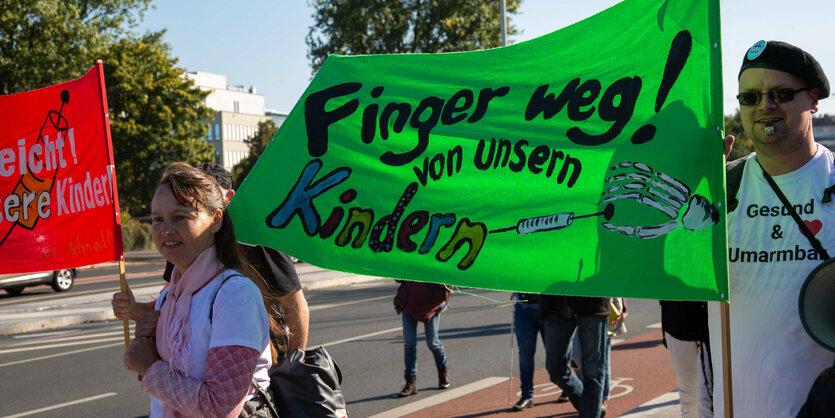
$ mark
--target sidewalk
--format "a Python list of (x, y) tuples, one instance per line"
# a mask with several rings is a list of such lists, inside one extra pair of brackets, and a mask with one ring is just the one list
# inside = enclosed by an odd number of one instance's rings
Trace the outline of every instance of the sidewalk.
[[(79, 296), (73, 296), (47, 301), (40, 300), (12, 306), (0, 307), (0, 336), (11, 335), (101, 321), (116, 320), (113, 315), (110, 303), (112, 292), (87, 293), (81, 292)], [(303, 290), (308, 291), (379, 280), (384, 278), (328, 271), (306, 264), (296, 264), (297, 271)], [(125, 263), (163, 262), (162, 258), (156, 250), (129, 252), (125, 254)], [(159, 285), (134, 286), (132, 290), (137, 301), (143, 302), (152, 300), (164, 287), (161, 279)], [(78, 270), (89, 270), (117, 266), (119, 262), (110, 262), (93, 266), (83, 267)]]

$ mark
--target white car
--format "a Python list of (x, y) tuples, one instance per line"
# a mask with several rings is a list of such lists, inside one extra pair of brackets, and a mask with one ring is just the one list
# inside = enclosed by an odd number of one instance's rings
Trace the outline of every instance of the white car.
[(0, 289), (5, 289), (6, 292), (13, 296), (21, 294), (25, 287), (43, 284), (49, 284), (57, 292), (62, 292), (70, 289), (73, 285), (76, 274), (76, 269), (61, 269), (63, 270), (33, 273), (5, 274), (0, 275)]

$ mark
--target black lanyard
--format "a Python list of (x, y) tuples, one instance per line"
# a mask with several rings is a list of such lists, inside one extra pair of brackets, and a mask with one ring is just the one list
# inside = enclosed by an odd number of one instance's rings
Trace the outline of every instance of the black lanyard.
[(826, 259), (830, 258), (827, 251), (823, 247), (820, 241), (812, 233), (807, 226), (801, 219), (794, 208), (768, 173), (762, 168), (761, 164), (757, 161), (766, 180), (774, 191), (799, 227), (804, 236), (808, 239), (813, 248)]

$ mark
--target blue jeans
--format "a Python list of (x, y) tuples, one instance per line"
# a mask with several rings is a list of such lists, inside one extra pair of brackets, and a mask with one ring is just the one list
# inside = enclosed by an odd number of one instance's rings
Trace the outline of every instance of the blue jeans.
[[(546, 350), (546, 365), (551, 381), (561, 388), (581, 417), (599, 417), (601, 412), (604, 378), (607, 322), (606, 316), (577, 316), (571, 306), (561, 304), (552, 307), (544, 319), (544, 339)], [(583, 381), (579, 380), (571, 371), (569, 365), (573, 338), (575, 331), (580, 335)]]
[(534, 366), (534, 361), (536, 349), (537, 335), (542, 335), (544, 341), (543, 327), (539, 318), (538, 307), (537, 303), (532, 304), (517, 302), (514, 305), (514, 327), (518, 346), (519, 358), (519, 364), (522, 398), (532, 398), (534, 394), (533, 384)]
[[(604, 373), (603, 400), (608, 400), (610, 391), (611, 381), (611, 366), (610, 362), (611, 352), (611, 338), (607, 333), (606, 344), (606, 353), (604, 359)], [(579, 366), (582, 362), (581, 344), (579, 340), (579, 333), (577, 333), (573, 339), (571, 361), (572, 361)], [(583, 378), (582, 369), (574, 371), (579, 373), (576, 375), (581, 379)]]
[[(417, 338), (417, 327), (418, 321), (405, 311), (402, 311), (402, 324), (404, 343), (404, 351), (405, 375), (416, 374), (417, 368), (417, 356), (416, 352)], [(440, 313), (438, 313), (428, 322), (424, 324), (427, 345), (433, 354), (437, 368), (447, 367), (447, 359), (444, 348), (439, 338), (439, 321)]]

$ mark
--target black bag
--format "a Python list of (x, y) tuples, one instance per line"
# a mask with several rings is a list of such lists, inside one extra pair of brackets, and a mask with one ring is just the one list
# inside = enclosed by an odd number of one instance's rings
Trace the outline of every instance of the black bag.
[[(287, 358), (277, 365), (272, 366), (269, 372), (271, 381), (269, 389), (274, 401), (269, 403), (276, 408), (272, 412), (282, 418), (309, 417), (347, 418), (347, 408), (341, 389), (342, 374), (336, 362), (322, 346), (311, 350), (303, 351), (299, 347)], [(259, 395), (268, 399), (270, 398), (256, 385)]]

